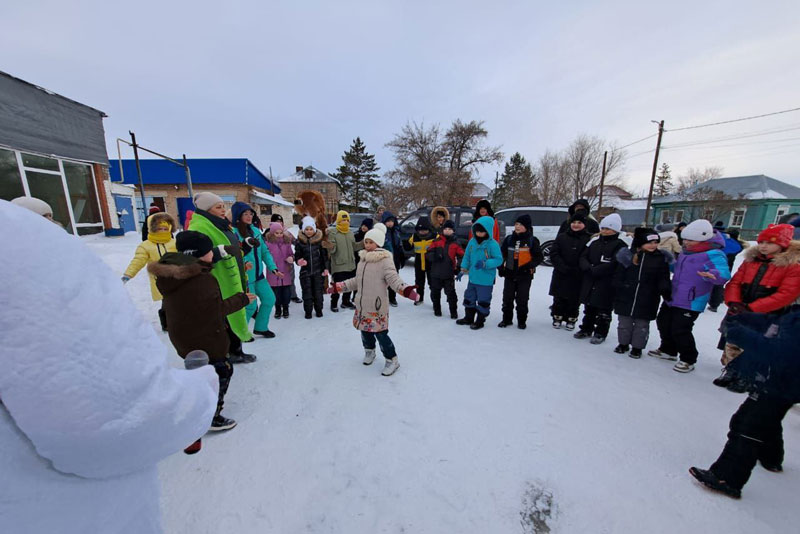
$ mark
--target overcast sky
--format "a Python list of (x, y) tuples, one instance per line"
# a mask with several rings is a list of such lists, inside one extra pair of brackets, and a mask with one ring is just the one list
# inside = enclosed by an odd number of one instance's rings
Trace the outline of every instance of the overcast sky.
[[(0, 23), (1, 70), (108, 113), (105, 123), (109, 155), (116, 158), (115, 140), (133, 130), (142, 144), (165, 153), (190, 157), (248, 157), (263, 171), (286, 177), (298, 165), (311, 164), (330, 173), (351, 141), (359, 135), (385, 171), (394, 163), (384, 144), (409, 121), (446, 126), (455, 119), (485, 121), (490, 143), (500, 145), (508, 157), (517, 151), (533, 161), (548, 148), (560, 149), (582, 132), (623, 145), (657, 132), (652, 120), (666, 120), (666, 130), (800, 107), (800, 3), (796, 1), (570, 1), (337, 1), (115, 2), (30, 0), (4, 3)], [(662, 157), (678, 176), (689, 167), (722, 166), (726, 175), (765, 174), (800, 186), (800, 111), (727, 125), (664, 134)], [(653, 138), (627, 148), (626, 184), (637, 194), (647, 186), (652, 163)], [(777, 130), (786, 131), (682, 148), (667, 147)], [(498, 167), (482, 169), (481, 180), (490, 184)]]

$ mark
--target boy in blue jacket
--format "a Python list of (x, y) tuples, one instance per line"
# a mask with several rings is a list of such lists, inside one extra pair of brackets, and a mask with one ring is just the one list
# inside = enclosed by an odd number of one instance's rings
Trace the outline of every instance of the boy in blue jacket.
[(469, 283), (464, 295), (465, 317), (455, 322), (460, 325), (469, 325), (471, 329), (476, 330), (483, 327), (490, 311), (492, 292), (496, 274), (496, 270), (503, 262), (502, 254), (499, 245), (491, 236), (494, 230), (495, 220), (489, 216), (482, 216), (473, 224), (472, 231), (474, 237), (468, 242), (461, 266), (461, 273), (457, 276), (459, 280), (464, 273), (468, 273)]

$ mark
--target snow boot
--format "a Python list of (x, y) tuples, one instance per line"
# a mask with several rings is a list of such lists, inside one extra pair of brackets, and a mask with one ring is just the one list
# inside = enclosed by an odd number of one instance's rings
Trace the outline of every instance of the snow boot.
[(678, 361), (673, 367), (674, 371), (682, 373), (688, 373), (694, 370), (694, 365), (682, 361)]
[(696, 467), (692, 467), (688, 470), (693, 477), (707, 488), (724, 494), (732, 498), (737, 499), (741, 498), (741, 490), (734, 488), (724, 481), (719, 479), (711, 470), (704, 470)]
[(323, 313), (320, 309), (319, 311), (316, 311), (316, 317), (321, 318), (319, 317), (323, 317)]
[(591, 344), (596, 345), (602, 344), (605, 340), (605, 336), (595, 335), (591, 338), (590, 342)]
[(518, 317), (518, 321), (517, 325), (518, 329), (522, 330), (526, 329), (526, 319), (519, 319)]
[(393, 374), (399, 367), (398, 358), (396, 356), (390, 359), (387, 359), (384, 367), (381, 373), (384, 376), (389, 376)]
[(553, 315), (552, 318), (552, 324), (553, 328), (558, 329), (562, 328), (563, 322), (563, 317)]
[(450, 303), (449, 310), (450, 308), (450, 318), (453, 319), (458, 319), (458, 310), (457, 303)]
[(376, 357), (376, 349), (365, 349), (365, 353), (363, 361), (363, 365), (371, 365), (374, 361)]
[(629, 354), (629, 357), (636, 359), (637, 359), (641, 358), (642, 354), (642, 349), (636, 348), (632, 348)]
[(261, 335), (266, 338), (275, 338), (276, 336), (277, 335), (269, 330), (262, 331), (256, 330), (254, 330), (253, 333), (259, 335)]
[(474, 322), (477, 309), (473, 308), (465, 308), (465, 315), (462, 319), (458, 319), (455, 324), (462, 325), (472, 325)]
[(298, 297), (295, 297), (291, 299), (291, 302), (296, 303), (303, 303), (303, 301), (302, 299)]
[(677, 355), (672, 355), (664, 352), (659, 349), (655, 349), (647, 352), (648, 356), (654, 357), (671, 361), (677, 361)]
[(625, 344), (618, 344), (616, 348), (615, 346), (614, 352), (620, 354), (624, 354), (629, 351), (629, 346)]
[(506, 321), (508, 320), (504, 319), (497, 325), (500, 328), (505, 328), (513, 324), (511, 321)]
[(470, 325), (470, 329), (474, 330), (478, 330), (484, 327), (487, 315), (481, 314), (483, 313), (478, 312), (477, 314), (477, 318), (474, 323)]
[(566, 321), (565, 329), (568, 331), (573, 331), (577, 322), (578, 318), (567, 318)]
[(241, 351), (238, 353), (231, 353), (229, 356), (230, 361), (232, 364), (251, 363), (255, 362), (258, 358), (254, 355), (250, 354)]
[(288, 304), (286, 305), (284, 305), (283, 310), (283, 315), (282, 313), (283, 318), (289, 318), (289, 308)]
[(713, 380), (713, 384), (717, 386), (726, 388), (736, 380), (736, 373), (726, 367), (722, 371), (719, 377)]
[(744, 393), (748, 390), (749, 386), (747, 381), (737, 377), (737, 378), (726, 387), (727, 390), (734, 393)]
[(584, 339), (592, 337), (592, 333), (586, 331), (580, 330), (572, 336), (576, 339)]
[(193, 444), (188, 447), (184, 449), (184, 453), (188, 455), (196, 454), (196, 453), (200, 451), (202, 446), (202, 442), (200, 438), (193, 443)]
[(337, 313), (338, 313), (339, 309), (337, 305), (337, 304), (332, 302), (330, 308), (332, 312)]
[(432, 298), (432, 302), (434, 313), (435, 316), (440, 317), (442, 316), (441, 302), (440, 300), (436, 300)]
[(781, 464), (774, 464), (766, 463), (762, 460), (760, 460), (760, 462), (763, 468), (771, 472), (775, 473), (779, 473), (783, 471), (782, 466)]
[(275, 309), (275, 314), (274, 318), (277, 319), (281, 319), (282, 317), (282, 310), (280, 306), (276, 306)]
[(312, 313), (311, 311), (307, 311), (306, 313), (305, 311), (305, 319), (312, 319)]
[(212, 424), (208, 431), (221, 431), (228, 430), (234, 428), (237, 424), (235, 420), (230, 419), (223, 417), (225, 416), (217, 415), (212, 419)]

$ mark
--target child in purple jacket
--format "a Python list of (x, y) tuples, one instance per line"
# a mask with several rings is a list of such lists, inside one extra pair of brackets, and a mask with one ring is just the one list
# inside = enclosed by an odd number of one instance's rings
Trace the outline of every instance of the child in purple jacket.
[(692, 331), (695, 320), (705, 309), (714, 286), (723, 285), (731, 278), (726, 255), (721, 251), (725, 246), (724, 236), (714, 230), (709, 220), (695, 220), (682, 230), (682, 251), (675, 265), (672, 283), (671, 299), (664, 301), (656, 320), (661, 339), (659, 349), (649, 351), (648, 355), (673, 361), (681, 357), (672, 369), (678, 372), (687, 373), (692, 371), (697, 360), (698, 353)]
[[(294, 261), (292, 244), (293, 238), (284, 228), (280, 222), (272, 222), (269, 227), (269, 232), (265, 234), (266, 244), (273, 258), (278, 269), (283, 272), (289, 272)], [(288, 276), (280, 277), (272, 273), (267, 273), (267, 280), (275, 295), (275, 319), (289, 318), (289, 306), (291, 295), (291, 287), (294, 278)]]

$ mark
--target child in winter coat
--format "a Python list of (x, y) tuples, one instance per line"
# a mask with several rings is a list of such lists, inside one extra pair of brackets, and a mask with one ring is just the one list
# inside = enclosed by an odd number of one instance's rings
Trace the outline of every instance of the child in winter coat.
[(523, 214), (516, 219), (513, 233), (506, 237), (501, 244), (501, 252), (503, 259), (503, 263), (498, 270), (500, 276), (504, 278), (502, 313), (503, 317), (498, 327), (504, 328), (512, 324), (514, 305), (516, 301), (517, 313), (517, 325), (519, 329), (525, 329), (528, 313), (528, 306), (529, 294), (536, 267), (543, 261), (543, 256), (538, 239), (533, 234), (531, 217), (527, 214)]
[[(482, 199), (476, 205), (473, 214), (473, 224), (482, 217), (489, 217), (494, 218), (494, 212), (490, 203), (487, 199)], [(500, 225), (495, 222), (494, 229), (491, 236), (498, 244), (501, 242), (500, 229)], [(470, 240), (475, 236), (471, 228), (468, 236)]]
[[(269, 232), (265, 233), (266, 239), (266, 245), (275, 263), (280, 271), (288, 273), (293, 268), (294, 260), (294, 253), (292, 245), (293, 237), (283, 226), (280, 222), (272, 222), (269, 226)], [(267, 276), (267, 280), (276, 298), (275, 310), (275, 319), (288, 318), (293, 280), (290, 276), (279, 276), (270, 272)]]
[(616, 253), (627, 244), (618, 237), (622, 224), (621, 217), (613, 212), (599, 222), (600, 232), (582, 251), (579, 263), (583, 276), (581, 288), (581, 300), (584, 305), (584, 317), (579, 329), (573, 336), (578, 339), (591, 338), (591, 344), (602, 344), (607, 336), (612, 318), (613, 301), (614, 297), (613, 278), (616, 268)]
[(677, 235), (674, 230), (676, 225), (669, 223), (665, 223), (654, 226), (660, 238), (659, 249), (666, 250), (675, 258), (681, 253), (681, 246)]
[(503, 260), (499, 245), (491, 236), (494, 230), (495, 220), (491, 217), (485, 216), (480, 218), (472, 225), (473, 238), (468, 242), (462, 262), (461, 269), (458, 279), (466, 272), (469, 276), (469, 283), (464, 295), (465, 317), (455, 322), (460, 325), (469, 325), (472, 330), (482, 329), (490, 312), (492, 293), (497, 268), (502, 264)]
[(428, 217), (424, 216), (417, 221), (414, 235), (408, 240), (414, 252), (415, 264), (415, 282), (420, 298), (414, 305), (422, 305), (424, 298), (426, 277), (430, 285), (430, 274), (426, 259), (426, 253), (428, 248), (437, 237)]
[(550, 259), (553, 266), (552, 276), (549, 291), (549, 295), (553, 297), (553, 303), (551, 307), (552, 323), (554, 328), (559, 329), (565, 324), (566, 331), (573, 331), (579, 315), (580, 297), (580, 292), (583, 275), (579, 265), (581, 255), (591, 237), (586, 228), (586, 214), (580, 210), (571, 216), (567, 230), (557, 235), (550, 250)]
[(721, 234), (713, 230), (711, 223), (706, 220), (700, 219), (688, 224), (682, 231), (681, 236), (683, 243), (682, 251), (675, 264), (672, 282), (671, 297), (663, 303), (657, 317), (657, 325), (661, 338), (659, 349), (649, 351), (647, 355), (673, 361), (680, 358), (673, 368), (676, 372), (687, 373), (692, 371), (697, 360), (698, 353), (692, 331), (694, 323), (699, 315), (706, 307), (713, 286), (725, 284), (730, 277), (727, 260), (723, 252), (724, 240)]
[(253, 333), (268, 338), (274, 338), (276, 334), (269, 330), (269, 321), (275, 301), (275, 296), (267, 279), (264, 269), (264, 264), (272, 276), (283, 277), (283, 273), (278, 268), (268, 248), (265, 243), (261, 232), (253, 223), (255, 212), (249, 205), (243, 202), (235, 202), (231, 209), (234, 232), (242, 244), (245, 264), (250, 264), (252, 268), (246, 271), (247, 283), (247, 291), (256, 294), (260, 303), (260, 307), (255, 301), (246, 306), (246, 315), (248, 323), (258, 310), (254, 326)]
[[(175, 222), (172, 216), (163, 212), (156, 212), (148, 217), (146, 224), (148, 230), (146, 239), (137, 247), (133, 258), (126, 269), (122, 277), (123, 284), (135, 277), (137, 273), (149, 263), (157, 261), (168, 252), (176, 252), (175, 241), (172, 233), (175, 228)], [(151, 275), (150, 280), (151, 297), (153, 301), (162, 301), (162, 296), (157, 287), (155, 277)], [(167, 331), (167, 324), (166, 315), (162, 307), (158, 312), (162, 330)]]
[(465, 252), (455, 239), (455, 227), (453, 221), (448, 219), (442, 223), (441, 235), (429, 246), (426, 255), (426, 260), (429, 266), (430, 276), (431, 297), (435, 316), (442, 316), (441, 301), (441, 295), (443, 288), (447, 299), (452, 319), (458, 319), (458, 301), (455, 286), (455, 279), (460, 259), (464, 256)]
[(226, 430), (234, 427), (236, 422), (221, 415), (225, 397), (233, 372), (233, 367), (228, 358), (229, 339), (226, 333), (226, 316), (243, 308), (256, 299), (254, 294), (237, 293), (223, 300), (217, 280), (210, 274), (213, 262), (212, 241), (200, 232), (184, 231), (177, 235), (177, 252), (166, 253), (158, 261), (147, 264), (148, 272), (155, 277), (157, 287), (163, 295), (163, 303), (169, 326), (169, 337), (179, 356), (184, 359), (193, 349), (205, 351), (219, 378), (219, 394), (217, 407), (210, 429), (214, 431)]
[(327, 290), (333, 294), (345, 291), (357, 291), (353, 324), (361, 333), (362, 344), (365, 350), (363, 365), (372, 365), (376, 355), (376, 340), (380, 347), (386, 362), (381, 374), (388, 377), (396, 371), (399, 365), (394, 345), (389, 336), (389, 321), (388, 288), (392, 287), (398, 293), (415, 302), (419, 297), (414, 287), (404, 283), (396, 271), (391, 253), (381, 247), (385, 242), (386, 233), (384, 224), (377, 224), (365, 234), (364, 249), (359, 254), (361, 258), (354, 277), (342, 282), (336, 282)]
[[(330, 270), (334, 282), (339, 282), (352, 278), (355, 274), (356, 263), (355, 258), (355, 252), (363, 248), (363, 243), (356, 243), (354, 235), (350, 230), (350, 217), (346, 211), (338, 211), (335, 226), (328, 229), (328, 245), (327, 249), (330, 259)], [(351, 303), (351, 292), (344, 292), (342, 299), (342, 308), (352, 308), (356, 307)], [(338, 305), (339, 296), (337, 292), (331, 295), (331, 312), (339, 312)], [(322, 246), (327, 246), (325, 241)]]
[[(724, 351), (726, 342), (725, 333), (730, 318), (743, 312), (779, 315), (787, 312), (790, 306), (800, 298), (800, 241), (792, 241), (794, 227), (788, 224), (770, 225), (757, 236), (758, 246), (746, 250), (744, 261), (726, 286), (724, 297), (728, 312), (720, 329), (724, 332), (717, 347)], [(746, 391), (747, 383), (737, 377), (733, 370), (726, 367), (719, 378), (714, 380), (714, 384), (738, 393)]]
[[(403, 248), (402, 241), (399, 234), (399, 228), (397, 219), (391, 212), (384, 210), (381, 216), (381, 222), (386, 228), (386, 238), (383, 247), (392, 254), (395, 267), (399, 272), (405, 261), (405, 254)], [(393, 307), (397, 307), (396, 294), (390, 286), (388, 291), (389, 297), (389, 304)]]
[(442, 230), (446, 221), (450, 219), (449, 211), (446, 207), (442, 206), (436, 206), (431, 210), (430, 219), (433, 230), (438, 234), (441, 235)]
[(675, 261), (670, 251), (660, 248), (660, 235), (652, 228), (636, 228), (631, 248), (620, 248), (616, 255), (617, 266), (613, 284), (616, 292), (614, 299), (614, 310), (618, 317), (618, 345), (613, 351), (622, 355), (630, 349), (630, 358), (640, 358), (649, 338), (650, 321), (655, 320), (661, 298), (669, 299), (671, 287), (669, 266)]
[(323, 233), (317, 229), (314, 219), (308, 215), (302, 219), (301, 225), (303, 229), (299, 235), (295, 244), (295, 251), (294, 256), (296, 265), (301, 267), (299, 277), (302, 289), (303, 303), (306, 319), (312, 319), (312, 311), (316, 312), (317, 317), (323, 317), (323, 290), (324, 280), (328, 275), (327, 265), (328, 261), (328, 255), (326, 249), (322, 247)]

